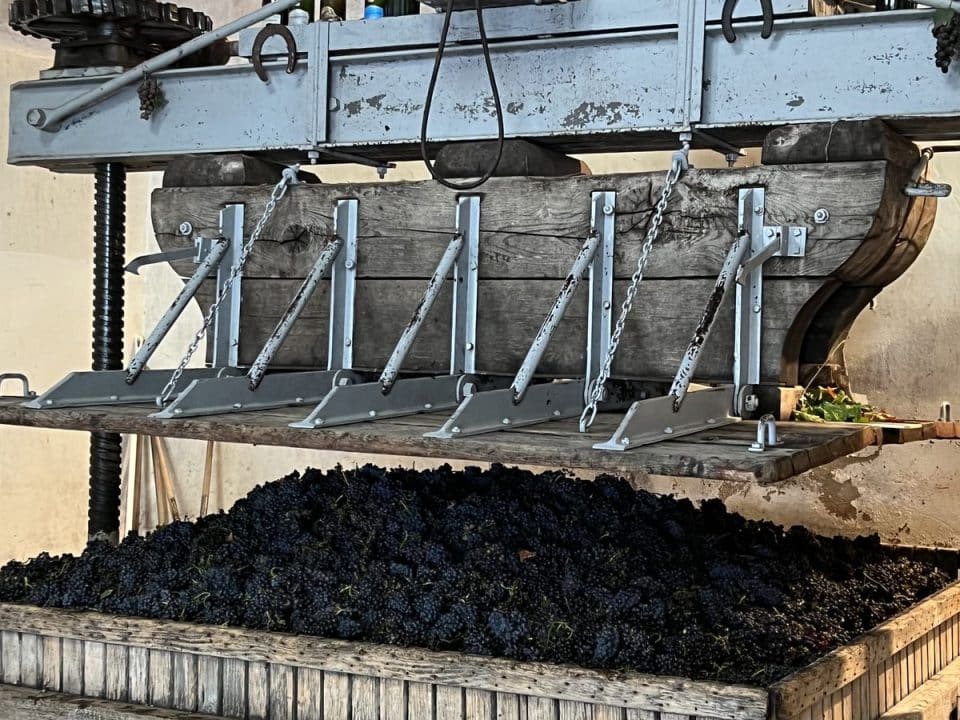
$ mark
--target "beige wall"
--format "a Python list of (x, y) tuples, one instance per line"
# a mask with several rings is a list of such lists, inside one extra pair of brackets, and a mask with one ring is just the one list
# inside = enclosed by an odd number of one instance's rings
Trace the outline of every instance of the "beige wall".
[[(46, 388), (65, 373), (89, 366), (92, 184), (88, 177), (55, 175), (41, 170), (0, 165), (0, 290), (4, 311), (0, 327), (0, 370), (27, 370), (37, 387)], [(880, 531), (887, 538), (929, 544), (940, 541), (960, 545), (960, 443), (940, 443), (870, 451), (773, 488), (739, 488), (727, 484), (656, 478), (645, 480), (648, 488), (698, 497), (719, 494), (741, 512), (789, 523), (801, 519), (822, 532)], [(960, 337), (960, 281), (956, 272), (960, 247), (952, 240), (960, 224), (960, 207), (954, 197), (944, 203), (930, 244), (914, 268), (881, 295), (875, 308), (861, 316), (845, 349), (856, 389), (903, 415), (930, 417), (942, 399), (960, 400), (954, 345)], [(0, 433), (0, 559), (79, 549), (84, 541), (87, 487), (87, 438), (85, 434), (4, 428)], [(369, 459), (318, 452), (222, 445), (218, 450), (211, 508), (226, 507), (255, 485), (299, 468), (363, 462)], [(128, 278), (127, 345), (156, 321), (179, 282), (168, 268), (145, 269), (143, 280)], [(0, 32), (0, 87), (35, 76), (51, 59), (44, 43), (17, 38), (5, 29)], [(198, 512), (203, 443), (172, 441), (170, 445), (180, 505), (189, 516)], [(156, 249), (147, 227), (146, 203), (156, 175), (131, 177), (128, 216), (128, 255)], [(591, 157), (587, 160), (597, 173), (665, 168), (665, 154)], [(156, 356), (156, 365), (173, 364), (200, 320), (199, 309), (192, 308)], [(376, 179), (371, 169), (324, 168), (321, 174), (327, 182)], [(941, 155), (934, 164), (943, 180), (960, 182), (960, 160)], [(424, 177), (421, 167), (410, 163), (391, 173), (390, 180)], [(0, 153), (6, 153), (6, 92), (0, 94)], [(222, 19), (224, 3), (190, 2)], [(716, 156), (697, 153), (695, 164), (717, 163)], [(142, 521), (149, 528), (156, 516), (149, 502)], [(375, 458), (383, 464), (413, 463), (407, 458)], [(233, 3), (238, 12), (259, 4), (256, 0)]]

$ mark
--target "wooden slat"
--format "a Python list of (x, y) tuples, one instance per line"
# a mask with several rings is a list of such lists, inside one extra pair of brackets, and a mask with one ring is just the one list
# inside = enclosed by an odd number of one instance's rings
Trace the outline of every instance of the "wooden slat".
[(723, 443), (728, 427), (706, 433), (719, 442), (706, 442), (695, 436), (663, 442), (626, 453), (613, 453), (593, 450), (591, 445), (608, 439), (623, 413), (602, 413), (589, 434), (580, 434), (575, 421), (559, 421), (534, 429), (498, 433), (494, 436), (468, 437), (452, 442), (422, 437), (426, 430), (439, 428), (450, 415), (437, 413), (420, 417), (416, 428), (398, 419), (345, 428), (315, 429), (307, 434), (288, 425), (305, 417), (303, 408), (265, 413), (225, 415), (171, 422), (149, 418), (150, 408), (136, 406), (58, 410), (30, 410), (0, 399), (0, 423), (61, 429), (100, 430), (260, 445), (299, 447), (344, 452), (376, 453), (487, 462), (494, 452), (501, 463), (554, 466), (627, 476), (657, 475), (722, 479), (726, 482), (775, 482), (794, 476), (794, 457), (804, 455), (803, 468), (814, 467), (870, 446), (875, 438), (869, 427), (835, 428), (804, 423), (783, 423), (778, 427), (784, 445), (762, 454), (747, 453), (730, 425), (731, 443)]
[(173, 653), (165, 650), (150, 650), (149, 657), (149, 690), (150, 704), (168, 709), (173, 707), (173, 687), (174, 683), (173, 662)]
[(222, 693), (222, 662), (219, 658), (201, 655), (198, 657), (197, 676), (197, 712), (216, 715), (221, 713)]
[(380, 690), (378, 678), (355, 675), (352, 679), (350, 691), (351, 703), (351, 720), (379, 720), (381, 712), (380, 707)]
[(70, 639), (64, 638), (62, 644), (62, 692), (73, 694), (83, 694), (83, 677), (84, 673), (83, 640), (79, 639)]
[(527, 706), (528, 720), (559, 720), (559, 703), (556, 699), (536, 696), (532, 695), (527, 695)]
[[(411, 720), (415, 718), (426, 720), (435, 720), (435, 705), (434, 686), (427, 683), (409, 682), (407, 688), (407, 717)], [(328, 720), (336, 720), (334, 717)]]
[(659, 720), (659, 713), (653, 711), (637, 709), (627, 709), (626, 716), (626, 720)]
[(350, 690), (350, 674), (335, 672), (324, 672), (323, 683), (323, 696), (324, 720), (350, 720), (351, 705)]
[(247, 718), (247, 664), (243, 660), (231, 658), (223, 659), (222, 666), (222, 714), (227, 717), (238, 718)]
[(249, 720), (268, 720), (270, 701), (269, 703), (270, 688), (269, 665), (265, 662), (249, 662), (247, 666), (247, 708)]
[(42, 643), (43, 647), (42, 684), (43, 689), (58, 692), (62, 686), (62, 658), (61, 639), (57, 637), (43, 636)]
[(40, 636), (30, 633), (22, 633), (20, 639), (20, 684), (25, 687), (36, 688), (42, 686), (42, 644)]
[(894, 706), (883, 715), (883, 720), (948, 720), (952, 713), (957, 707), (957, 699), (960, 688), (960, 660), (955, 660), (926, 682), (917, 690), (902, 701)]
[[(639, 708), (666, 707), (678, 714), (714, 717), (766, 718), (768, 694), (765, 689), (623, 672), (615, 674), (580, 669), (572, 683), (569, 668), (541, 663), (520, 663), (510, 660), (324, 639), (230, 628), (86, 613), (68, 613), (17, 605), (0, 605), (0, 626), (17, 627), (23, 631), (72, 637), (88, 637), (94, 633), (103, 641), (148, 646), (162, 651), (213, 654), (235, 661), (272, 662), (329, 671), (331, 681), (339, 674), (365, 675), (414, 682), (468, 687), (497, 692), (534, 693), (565, 700)], [(941, 606), (956, 588), (952, 587), (927, 601)]]
[(95, 641), (84, 641), (83, 681), (84, 695), (90, 697), (103, 698), (106, 694), (106, 647), (104, 643)]
[(847, 685), (866, 673), (873, 666), (889, 658), (902, 649), (909, 647), (905, 671), (901, 677), (903, 696), (918, 685), (914, 670), (919, 658), (916, 644), (934, 627), (960, 614), (960, 583), (955, 583), (935, 595), (865, 634), (860, 638), (775, 685), (773, 693), (777, 716), (781, 718), (793, 717), (818, 700)]
[(469, 720), (495, 720), (494, 715), (496, 698), (495, 693), (470, 689), (465, 690), (465, 717)]
[(271, 664), (269, 668), (270, 687), (269, 694), (269, 714), (270, 720), (294, 720), (296, 716), (296, 672), (293, 667), (285, 665)]
[(149, 667), (150, 663), (149, 652), (147, 648), (130, 646), (128, 652), (128, 688), (129, 702), (137, 704), (147, 704), (150, 698), (149, 677)]
[(3, 682), (12, 685), (18, 685), (20, 681), (20, 633), (16, 631), (5, 630), (0, 633), (0, 673)]
[(297, 668), (297, 720), (324, 720), (323, 691), (323, 672), (308, 668)]
[[(496, 703), (496, 720), (526, 720), (525, 713), (521, 714), (521, 696), (515, 694), (505, 693), (496, 693), (495, 697)], [(526, 708), (524, 704), (524, 712)]]
[[(380, 684), (380, 708), (381, 720), (408, 720), (407, 713), (407, 706), (406, 683), (400, 680), (381, 679)], [(301, 716), (298, 720), (304, 720)]]
[(176, 653), (174, 657), (173, 707), (180, 710), (193, 711), (198, 710), (198, 665), (197, 656), (192, 654)]
[[(593, 705), (586, 703), (566, 701), (559, 701), (558, 706), (558, 714), (560, 720), (594, 720)], [(689, 716), (680, 716), (684, 720), (690, 720)], [(673, 716), (675, 720), (679, 720), (678, 716)]]
[(626, 720), (626, 712), (624, 708), (604, 705), (598, 705), (593, 707), (594, 720)]
[(101, 700), (16, 687), (0, 684), (0, 718), (7, 720), (61, 720), (65, 718), (72, 720), (143, 720), (147, 718), (154, 720), (218, 720), (213, 716), (204, 716), (173, 710), (164, 710), (124, 704), (108, 700)]
[(436, 720), (463, 720), (464, 716), (465, 698), (463, 688), (440, 685), (436, 687), (435, 695), (436, 713)]
[(128, 680), (129, 666), (128, 657), (129, 653), (126, 645), (108, 644), (106, 648), (105, 663), (106, 668), (105, 683), (105, 698), (109, 700), (122, 701), (126, 702), (128, 698)]

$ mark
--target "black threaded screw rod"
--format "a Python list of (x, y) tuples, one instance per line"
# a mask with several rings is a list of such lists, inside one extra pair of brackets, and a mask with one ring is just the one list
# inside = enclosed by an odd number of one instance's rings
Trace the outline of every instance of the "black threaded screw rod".
[[(121, 163), (104, 163), (96, 166), (95, 178), (94, 275), (92, 364), (93, 370), (120, 370), (123, 366), (125, 224), (126, 171)], [(115, 433), (95, 432), (91, 434), (89, 474), (90, 480), (88, 534), (90, 538), (105, 538), (114, 541), (118, 540), (121, 472), (121, 436)]]

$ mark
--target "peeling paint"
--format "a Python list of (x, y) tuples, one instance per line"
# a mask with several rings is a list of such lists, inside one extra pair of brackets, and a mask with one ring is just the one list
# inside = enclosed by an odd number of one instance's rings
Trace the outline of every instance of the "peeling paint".
[(805, 102), (805, 98), (799, 95), (795, 95), (791, 100), (787, 102), (787, 105), (794, 108), (802, 106)]
[(853, 521), (857, 520), (858, 511), (853, 503), (862, 496), (859, 490), (854, 484), (852, 480), (841, 482), (836, 480), (832, 475), (821, 477), (818, 481), (819, 489), (818, 496), (825, 509), (831, 514), (843, 520)]

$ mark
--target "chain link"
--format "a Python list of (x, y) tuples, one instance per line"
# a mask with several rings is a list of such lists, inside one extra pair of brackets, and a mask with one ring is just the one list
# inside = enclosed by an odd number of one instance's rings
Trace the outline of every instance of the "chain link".
[(241, 274), (247, 258), (290, 186), (298, 183), (299, 164), (285, 168), (281, 179), (274, 188), (262, 214), (249, 238), (243, 247), (235, 264), (231, 266), (230, 273), (221, 288), (216, 298), (209, 308), (202, 325), (195, 335), (187, 350), (157, 399), (157, 405), (162, 407), (168, 402), (185, 370), (213, 322), (218, 310), (230, 291), (233, 284)]
[(598, 405), (604, 398), (606, 384), (612, 371), (612, 365), (618, 351), (627, 319), (631, 311), (642, 281), (651, 250), (658, 237), (667, 207), (675, 187), (688, 167), (689, 143), (685, 142), (683, 149), (674, 153), (671, 167), (667, 174), (664, 185), (649, 226), (632, 280), (621, 308), (620, 314), (611, 337), (607, 353), (599, 375), (592, 381), (588, 389), (587, 404), (580, 418), (580, 432), (586, 432), (594, 423), (598, 410)]

